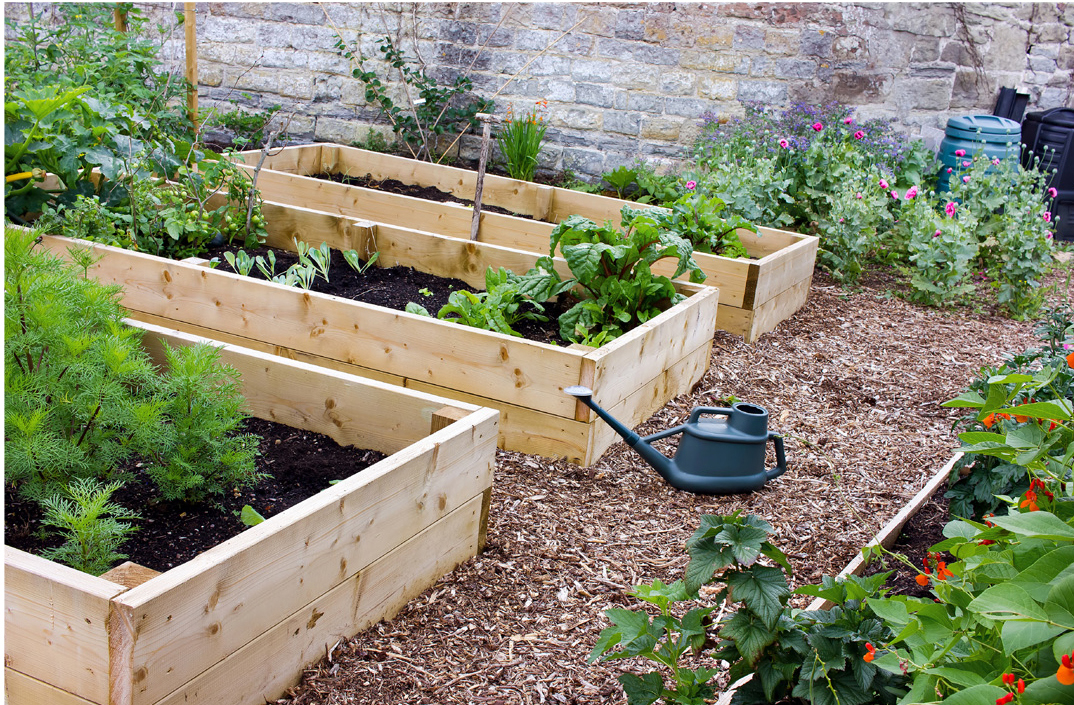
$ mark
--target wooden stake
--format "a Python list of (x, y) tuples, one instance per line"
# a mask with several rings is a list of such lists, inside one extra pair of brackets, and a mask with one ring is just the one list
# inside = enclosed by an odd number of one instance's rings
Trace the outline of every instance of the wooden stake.
[(184, 9), (186, 71), (185, 76), (190, 85), (187, 98), (188, 114), (197, 129), (198, 125), (198, 79), (195, 14), (195, 2), (184, 2)]
[(482, 141), (475, 192), (470, 240), (477, 241), (480, 224), (481, 202), (485, 174), (490, 144), (492, 115), (484, 113), (479, 113), (475, 116), (483, 122)]
[(124, 10), (116, 9), (114, 11), (114, 27), (116, 31), (123, 32), (127, 32), (128, 28), (127, 21), (127, 14)]

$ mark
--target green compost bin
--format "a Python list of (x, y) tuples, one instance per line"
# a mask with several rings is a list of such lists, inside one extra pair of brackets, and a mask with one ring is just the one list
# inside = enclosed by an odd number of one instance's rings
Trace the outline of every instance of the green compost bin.
[[(959, 172), (962, 163), (981, 153), (988, 159), (997, 157), (1003, 159), (1009, 156), (1018, 157), (1020, 153), (1021, 124), (1013, 120), (992, 115), (973, 115), (950, 118), (948, 122), (938, 155), (942, 165), (938, 175), (938, 192), (949, 191), (951, 177)], [(964, 150), (964, 156), (956, 156), (957, 150)]]

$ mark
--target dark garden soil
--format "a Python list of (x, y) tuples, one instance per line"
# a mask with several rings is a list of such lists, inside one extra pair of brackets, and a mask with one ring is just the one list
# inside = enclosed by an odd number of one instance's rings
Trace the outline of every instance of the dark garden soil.
[[(375, 264), (360, 274), (349, 265), (341, 252), (333, 249), (328, 282), (318, 276), (311, 287), (312, 291), (327, 294), (402, 311), (411, 302), (421, 305), (433, 316), (446, 304), (452, 291), (473, 289), (465, 281), (440, 277), (422, 272), (409, 267), (379, 267)], [(558, 336), (558, 316), (568, 308), (562, 303), (543, 304), (548, 322), (523, 321), (513, 327), (522, 337), (543, 343), (565, 344)], [(276, 257), (275, 273), (281, 274), (299, 260), (297, 254), (283, 250), (273, 250)], [(206, 253), (205, 257), (219, 257), (219, 268), (224, 271), (234, 271), (224, 259), (223, 252), (234, 248), (216, 248)], [(258, 255), (265, 256), (269, 249), (262, 247), (248, 252), (252, 258)], [(248, 276), (266, 279), (255, 266)]]
[[(255, 485), (233, 491), (212, 501), (194, 505), (162, 500), (149, 478), (132, 465), (135, 479), (115, 494), (113, 500), (143, 516), (135, 524), (139, 527), (124, 544), (122, 550), (135, 563), (162, 572), (189, 560), (198, 554), (248, 529), (238, 518), (243, 505), (249, 505), (268, 519), (327, 488), (335, 481), (345, 479), (386, 457), (382, 453), (341, 446), (326, 436), (251, 417), (245, 423), (245, 432), (261, 436), (257, 468), (270, 476)], [(5, 490), (5, 544), (30, 552), (58, 545), (59, 541), (40, 538), (38, 530), (41, 512), (36, 503), (26, 501)]]
[[(345, 184), (380, 190), (390, 193), (409, 196), (442, 203), (458, 203), (463, 205), (472, 206), (474, 201), (470, 199), (461, 198), (453, 194), (442, 191), (432, 186), (426, 187), (406, 183), (393, 179), (377, 180), (368, 174), (364, 176), (350, 176), (335, 174), (322, 174), (315, 177)], [(513, 212), (504, 208), (483, 203), (482, 210), (495, 213), (514, 216), (532, 220), (532, 216)]]
[[(644, 665), (631, 659), (588, 665), (585, 659), (607, 622), (603, 610), (636, 604), (625, 593), (638, 583), (681, 578), (688, 560), (683, 546), (702, 514), (755, 513), (773, 525), (775, 542), (790, 556), (796, 586), (839, 573), (950, 457), (958, 442), (950, 428), (959, 411), (939, 406), (960, 393), (982, 366), (998, 364), (1004, 354), (1035, 345), (1034, 324), (999, 317), (986, 296), (976, 309), (938, 310), (912, 305), (890, 293), (900, 286), (890, 270), (870, 270), (858, 290), (846, 291), (818, 272), (805, 308), (751, 345), (728, 333), (716, 333), (709, 371), (691, 391), (671, 401), (635, 431), (645, 435), (683, 422), (694, 405), (724, 406), (730, 396), (766, 407), (772, 428), (785, 436), (789, 471), (752, 494), (709, 497), (675, 491), (621, 441), (590, 467), (500, 450), (489, 515), (488, 550), (445, 576), (395, 616), (348, 640), (325, 646), (329, 657), (310, 667), (299, 685), (280, 701), (297, 705), (459, 703), (620, 705), (627, 702), (616, 676)], [(938, 541), (939, 516), (914, 549), (919, 552)], [(1065, 268), (1048, 279), (1054, 287), (1065, 284)], [(922, 511), (920, 522), (931, 512), (943, 514), (930, 503)]]

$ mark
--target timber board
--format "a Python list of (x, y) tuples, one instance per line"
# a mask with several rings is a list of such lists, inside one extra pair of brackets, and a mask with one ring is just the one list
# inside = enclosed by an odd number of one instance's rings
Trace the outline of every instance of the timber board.
[(14, 705), (21, 703), (26, 703), (56, 705), (102, 705), (102, 703), (96, 703), (55, 687), (26, 675), (7, 666), (4, 675), (5, 702)]

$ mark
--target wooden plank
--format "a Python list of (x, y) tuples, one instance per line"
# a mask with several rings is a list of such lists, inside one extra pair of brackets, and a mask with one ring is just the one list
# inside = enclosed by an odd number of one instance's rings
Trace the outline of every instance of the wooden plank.
[[(349, 581), (375, 561), (457, 509), (478, 502), (472, 512), (479, 513), (482, 492), (492, 483), (497, 413), (483, 408), (469, 415), (470, 431), (444, 430), (335, 485), (152, 580), (117, 597), (113, 608), (124, 617), (133, 645), (129, 676), (134, 684), (133, 703), (154, 703), (242, 647), (271, 626), (291, 617), (320, 596)], [(339, 624), (350, 623), (336, 615), (328, 619)], [(476, 546), (477, 531), (475, 526), (469, 541)]]
[(6, 667), (95, 703), (108, 703), (109, 659), (107, 625), (110, 601), (126, 589), (122, 586), (5, 545), (5, 605), (4, 643)]
[[(494, 388), (504, 401), (573, 417), (574, 401), (559, 391), (577, 381), (582, 353), (567, 349), (312, 292), (101, 245), (91, 245), (103, 258), (90, 269), (95, 277), (124, 286), (123, 305), (130, 309), (248, 337), (258, 337), (267, 343), (321, 355), (481, 395)], [(78, 241), (45, 236), (46, 246), (60, 251)]]
[(445, 406), (433, 413), (431, 424), (431, 432), (435, 432), (443, 429), (455, 422), (461, 420), (472, 412), (452, 406)]
[(805, 240), (815, 239), (814, 236), (802, 235), (795, 232), (761, 226), (756, 233), (743, 229), (738, 230), (740, 240), (750, 256), (762, 260), (772, 254), (777, 253), (783, 249)]
[[(919, 492), (886, 524), (862, 550), (863, 551), (872, 546), (881, 545), (889, 549), (894, 545), (906, 523), (920, 510), (947, 479), (956, 462), (962, 457), (963, 453), (955, 453), (951, 460), (933, 475)], [(860, 575), (866, 564), (861, 551), (838, 575), (837, 578), (842, 578), (852, 575)], [(806, 609), (813, 610), (828, 609), (834, 604), (822, 598), (816, 598)]]
[[(744, 307), (746, 287), (751, 277), (751, 271), (757, 267), (756, 263), (749, 260), (729, 258), (695, 253), (694, 258), (707, 276), (702, 285), (720, 289), (720, 306), (729, 305), (739, 307)], [(672, 276), (678, 263), (667, 259), (653, 264), (652, 271), (657, 275)], [(684, 281), (688, 280), (688, 275), (682, 275), (679, 280)]]
[[(607, 410), (628, 427), (632, 428), (646, 421), (670, 400), (689, 391), (705, 374), (710, 364), (712, 343), (711, 338), (706, 344), (689, 354), (637, 389), (630, 396)], [(590, 425), (590, 437), (587, 443), (588, 454), (581, 464), (587, 466), (595, 463), (612, 444), (621, 439), (604, 421), (596, 419)]]
[(716, 330), (724, 331), (745, 337), (751, 329), (754, 315), (754, 311), (744, 309), (728, 305), (724, 305), (722, 301), (718, 308), (716, 324)]
[(755, 309), (795, 285), (805, 280), (811, 280), (813, 273), (819, 240), (815, 238), (808, 238), (792, 244), (768, 256), (761, 261), (759, 268), (760, 270), (751, 308)]
[(159, 572), (138, 564), (131, 561), (126, 561), (102, 574), (101, 578), (123, 586), (127, 588), (131, 588), (144, 583), (161, 573)]
[[(293, 427), (327, 435), (342, 446), (355, 446), (390, 454), (397, 452), (426, 437), (433, 413), (445, 404), (442, 398), (401, 392), (399, 387), (232, 345), (220, 344), (220, 361), (235, 368), (241, 376), (241, 392), (252, 415)], [(193, 344), (199, 340), (196, 336), (147, 324), (139, 325), (147, 330), (142, 343), (159, 365), (165, 362), (160, 340), (172, 346)]]
[(23, 674), (11, 668), (6, 668), (4, 676), (5, 704), (10, 705), (40, 705), (44, 704), (53, 705), (105, 705), (102, 703), (95, 703), (63, 690), (54, 687), (46, 683)]
[(640, 385), (662, 374), (664, 370), (700, 347), (711, 344), (717, 316), (719, 291), (709, 287), (696, 287), (697, 292), (671, 310), (665, 312), (636, 328), (631, 333), (603, 346), (590, 354), (596, 366), (592, 386), (596, 402), (606, 408), (611, 408), (635, 392)]
[(589, 423), (503, 402), (498, 400), (460, 392), (414, 380), (406, 380), (407, 388), (418, 390), (435, 395), (445, 396), (496, 410), (501, 414), (498, 447), (553, 458), (564, 458), (575, 463), (583, 463), (586, 456), (586, 446), (589, 435)]
[[(155, 705), (196, 705), (200, 703), (227, 703), (231, 705), (260, 705), (267, 701), (274, 701), (299, 680), (303, 667), (318, 661), (341, 639), (359, 632), (384, 619), (389, 619), (443, 575), (476, 554), (484, 495), (479, 495), (426, 529), (260, 635), (235, 653), (160, 700)], [(140, 697), (136, 704), (153, 702)]]
[(806, 303), (811, 285), (811, 277), (785, 290), (775, 297), (770, 299), (751, 313), (748, 330), (743, 335), (745, 342), (752, 343), (764, 333), (774, 330), (780, 323), (789, 318)]

